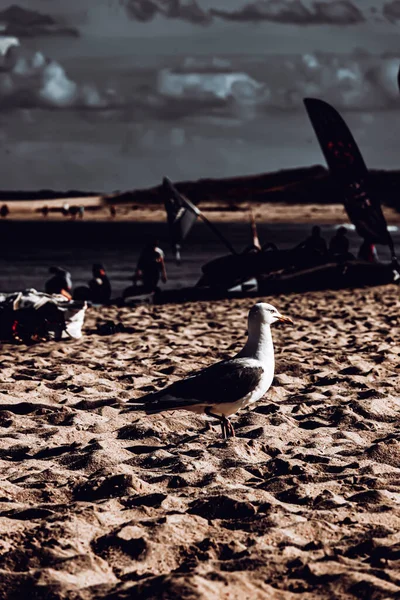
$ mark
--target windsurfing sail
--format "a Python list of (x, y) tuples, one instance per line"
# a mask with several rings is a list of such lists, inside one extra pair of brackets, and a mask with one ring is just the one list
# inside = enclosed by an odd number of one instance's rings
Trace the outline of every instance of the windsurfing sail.
[(321, 100), (307, 97), (304, 101), (306, 109), (332, 176), (339, 189), (343, 194), (345, 209), (350, 219), (355, 226), (359, 235), (369, 242), (389, 245), (393, 260), (396, 260), (395, 251), (393, 241), (388, 230), (386, 221), (382, 211), (380, 200), (371, 189), (368, 170), (358, 147), (347, 125), (339, 113), (331, 105)]
[(171, 242), (175, 256), (176, 263), (180, 264), (181, 258), (180, 252), (182, 243), (190, 231), (197, 218), (197, 214), (188, 208), (182, 196), (166, 177), (163, 181), (164, 197), (164, 203), (167, 215), (167, 219), (169, 227)]
[[(191, 202), (188, 198), (179, 192), (169, 179), (166, 176), (163, 180), (163, 187), (166, 193), (166, 198), (170, 197), (170, 203), (179, 208), (176, 217), (173, 221), (173, 225), (174, 229), (172, 229), (166, 200), (165, 203), (173, 244), (180, 246), (181, 241), (184, 239), (196, 220), (197, 216), (202, 219), (213, 232), (223, 243), (233, 255), (237, 253), (230, 243), (223, 235), (215, 225), (208, 220), (198, 207)], [(193, 216), (191, 221), (187, 216), (188, 214)], [(179, 209), (183, 209), (179, 215)]]

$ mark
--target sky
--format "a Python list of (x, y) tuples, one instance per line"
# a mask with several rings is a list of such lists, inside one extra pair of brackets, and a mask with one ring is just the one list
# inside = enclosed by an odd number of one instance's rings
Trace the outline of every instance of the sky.
[[(70, 23), (78, 26), (84, 35), (107, 36), (132, 36), (183, 35), (198, 34), (209, 28), (222, 31), (231, 23), (227, 19), (214, 18), (210, 25), (201, 25), (188, 22), (188, 9), (184, 10), (195, 0), (20, 0), (15, 4), (31, 9), (64, 17)], [(349, 36), (354, 35), (357, 29), (380, 31), (390, 33), (396, 32), (398, 26), (394, 18), (397, 14), (400, 23), (400, 2), (396, 0), (351, 0), (341, 3), (331, 0), (322, 0), (316, 4), (327, 7), (337, 4), (351, 4), (355, 10), (360, 12), (366, 20), (366, 24), (347, 27)], [(309, 11), (313, 10), (314, 0), (274, 0), (266, 1), (260, 0), (253, 2), (244, 0), (197, 0), (196, 4), (200, 10), (206, 11), (212, 9), (231, 14), (245, 6), (256, 6), (256, 12), (261, 13), (263, 4), (268, 5), (274, 13), (282, 12), (285, 7), (289, 7), (286, 13), (292, 13), (301, 5)], [(148, 1), (165, 8), (166, 3), (180, 5), (179, 12), (185, 16), (168, 19), (159, 15), (142, 23), (128, 16), (133, 12), (127, 10), (127, 5), (137, 6)], [(256, 24), (257, 28), (267, 32), (277, 28), (290, 33), (290, 27), (265, 20)], [(330, 28), (330, 25), (315, 25), (307, 27), (307, 35), (312, 38), (320, 28)], [(295, 20), (288, 17), (282, 18), (304, 30), (304, 25), (296, 25)], [(6, 0), (0, 0), (0, 8), (7, 8), (11, 3)], [(234, 23), (248, 26), (243, 17)], [(338, 6), (336, 12), (343, 12), (343, 7)], [(342, 25), (336, 27), (338, 33)], [(249, 25), (254, 27), (254, 22)]]
[[(82, 37), (80, 45), (69, 39), (64, 46), (64, 51), (89, 53), (103, 55), (100, 41), (111, 38), (115, 40), (148, 38), (163, 50), (163, 38), (178, 40), (183, 37), (207, 43), (210, 37), (220, 37), (221, 50), (232, 51), (279, 53), (300, 53), (326, 50), (341, 53), (350, 52), (357, 46), (373, 53), (396, 52), (400, 47), (398, 34), (400, 29), (400, 0), (293, 0), (42, 0), (17, 0), (18, 6), (55, 16), (80, 29)], [(144, 22), (134, 18), (134, 11), (128, 9), (129, 5), (137, 8), (146, 4), (158, 5), (165, 12), (166, 6), (175, 7), (175, 18), (167, 18), (155, 9), (155, 15)], [(320, 13), (328, 10), (326, 21), (304, 25), (299, 18), (304, 11), (315, 13), (316, 5)], [(281, 15), (280, 21), (255, 18), (251, 21), (240, 15), (241, 8), (248, 6), (258, 16), (267, 12)], [(332, 19), (337, 21), (338, 14), (347, 14), (352, 11), (362, 16), (363, 22), (348, 25), (327, 23)], [(209, 10), (216, 11), (219, 15), (212, 18), (209, 23), (192, 23), (193, 16)], [(6, 8), (12, 3), (8, 0), (0, 0), (0, 8)], [(118, 52), (129, 53), (129, 45), (118, 47)], [(91, 43), (85, 49), (85, 41), (90, 39)], [(229, 18), (236, 10), (236, 19)], [(139, 16), (144, 14), (142, 9)]]
[[(0, 11), (12, 4), (53, 16), (66, 25), (78, 28), (82, 37), (45, 37), (21, 39), (22, 45), (54, 60), (49, 67), (37, 56), (39, 67), (27, 66), (24, 56), (8, 73), (0, 73), (0, 100), (4, 98), (4, 111), (0, 109), (0, 173), (4, 187), (21, 187), (21, 171), (25, 188), (49, 187), (114, 190), (129, 187), (134, 178), (136, 187), (154, 184), (165, 172), (177, 179), (242, 174), (324, 162), (303, 110), (302, 97), (311, 95), (323, 98), (341, 110), (351, 109), (346, 117), (371, 167), (397, 167), (400, 150), (400, 112), (397, 119), (397, 59), (380, 59), (385, 52), (400, 55), (400, 0), (10, 0), (0, 0)], [(202, 90), (194, 105), (164, 97), (157, 84), (159, 71), (198, 54), (209, 59), (227, 55), (233, 70), (249, 73), (248, 81), (238, 81), (234, 91), (235, 102), (227, 104), (221, 117), (221, 109), (204, 112)], [(330, 57), (321, 59), (318, 69), (313, 68), (313, 52), (324, 52), (341, 55), (336, 65)], [(128, 106), (127, 110), (103, 112), (99, 108), (113, 106), (114, 100)], [(352, 54), (356, 48), (374, 55), (365, 62), (362, 54)], [(383, 109), (391, 111), (389, 130)], [(142, 66), (154, 68), (150, 78)], [(288, 112), (274, 113), (277, 104)]]

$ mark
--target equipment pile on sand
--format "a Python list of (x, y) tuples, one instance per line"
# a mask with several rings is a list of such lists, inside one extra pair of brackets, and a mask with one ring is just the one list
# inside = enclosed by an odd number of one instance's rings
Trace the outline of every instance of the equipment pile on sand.
[(34, 289), (28, 289), (23, 291), (6, 294), (0, 294), (0, 341), (13, 341), (29, 343), (40, 341), (68, 339), (69, 338), (78, 339), (82, 337), (82, 327), (87, 306), (87, 302), (71, 301), (61, 295), (55, 294), (51, 295), (39, 292)]

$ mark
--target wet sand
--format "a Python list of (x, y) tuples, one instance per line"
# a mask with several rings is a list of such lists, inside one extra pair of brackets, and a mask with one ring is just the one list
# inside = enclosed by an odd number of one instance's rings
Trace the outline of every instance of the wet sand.
[[(138, 413), (122, 414), (123, 403), (236, 352), (244, 342), (250, 299), (175, 306), (89, 309), (82, 340), (62, 344), (50, 343), (30, 347), (3, 345), (1, 361), (0, 462), (0, 598), (46, 600), (143, 599), (292, 599), (400, 598), (400, 515), (399, 370), (398, 287), (387, 286), (365, 290), (311, 293), (266, 299), (295, 320), (295, 327), (276, 327), (273, 332), (276, 352), (276, 375), (273, 387), (254, 409), (246, 409), (233, 418), (237, 438), (223, 441), (213, 420), (183, 412), (149, 416)], [(110, 336), (98, 336), (95, 325), (108, 319), (122, 322), (128, 331)]]

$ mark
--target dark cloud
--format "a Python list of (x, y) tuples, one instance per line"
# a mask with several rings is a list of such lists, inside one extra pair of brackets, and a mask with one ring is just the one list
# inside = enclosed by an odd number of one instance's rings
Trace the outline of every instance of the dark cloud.
[(390, 2), (386, 3), (383, 7), (382, 12), (385, 18), (391, 22), (395, 22), (400, 21), (400, 0), (393, 0)]
[(337, 0), (330, 2), (316, 2), (313, 4), (314, 12), (314, 18), (317, 23), (325, 24), (346, 25), (356, 24), (365, 21), (365, 18), (362, 12), (353, 4), (349, 1), (345, 0)]
[(29, 10), (14, 5), (0, 12), (0, 23), (3, 27), (2, 34), (20, 37), (33, 37), (46, 35), (63, 36), (72, 36), (76, 37), (80, 34), (75, 28), (69, 27), (53, 18), (52, 16)]
[(291, 24), (307, 25), (318, 24), (345, 25), (360, 23), (364, 21), (365, 19), (361, 11), (348, 0), (333, 0), (329, 2), (314, 2), (311, 10), (305, 7), (300, 0), (258, 0), (236, 11), (230, 11), (213, 9), (210, 11), (211, 15), (227, 20), (246, 22), (270, 21)]
[(125, 5), (126, 11), (130, 17), (139, 21), (146, 22), (151, 20), (157, 15), (161, 15), (167, 18), (174, 19), (180, 19), (195, 24), (208, 25), (212, 20), (211, 14), (200, 7), (195, 0), (126, 0)]
[(228, 20), (239, 21), (272, 21), (284, 23), (309, 23), (312, 17), (312, 13), (298, 0), (259, 0), (249, 4), (238, 10), (234, 11), (230, 11), (214, 9), (210, 11), (212, 15)]

